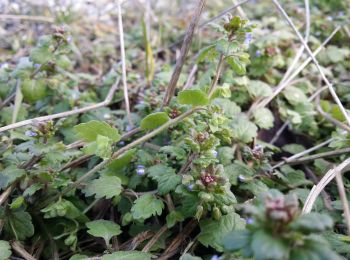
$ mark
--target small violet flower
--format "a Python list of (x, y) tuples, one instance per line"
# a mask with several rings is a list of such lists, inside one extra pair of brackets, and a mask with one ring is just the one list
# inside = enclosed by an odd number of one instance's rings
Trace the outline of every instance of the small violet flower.
[(25, 131), (25, 135), (29, 137), (34, 137), (38, 135), (36, 132), (30, 130), (26, 130), (28, 131)]
[(193, 190), (194, 186), (194, 184), (190, 184), (188, 185), (187, 186), (188, 190), (191, 191)]
[(215, 255), (213, 255), (210, 260), (219, 260), (219, 256)]
[(333, 17), (331, 16), (327, 16), (326, 19), (328, 21), (333, 21)]
[(136, 171), (137, 175), (141, 176), (145, 174), (145, 167), (142, 165), (137, 165), (137, 167)]
[(243, 175), (239, 175), (238, 177), (239, 181), (244, 182), (246, 181), (246, 179)]
[(35, 69), (39, 69), (41, 66), (41, 64), (35, 63), (34, 66)]
[(257, 57), (261, 57), (262, 54), (260, 50), (257, 50), (255, 53), (256, 58)]
[(248, 218), (246, 218), (246, 224), (250, 225), (254, 223), (254, 219), (250, 217)]
[(218, 154), (219, 153), (215, 150), (212, 150), (211, 152), (214, 157), (217, 158)]
[(245, 36), (244, 44), (248, 45), (249, 47), (249, 45), (252, 40), (252, 34), (250, 33), (246, 33)]
[(132, 126), (128, 124), (126, 128), (127, 133), (128, 132), (132, 130), (134, 128)]

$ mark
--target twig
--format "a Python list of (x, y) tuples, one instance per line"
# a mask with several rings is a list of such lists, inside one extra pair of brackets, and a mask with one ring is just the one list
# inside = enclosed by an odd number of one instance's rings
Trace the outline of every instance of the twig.
[(5, 106), (15, 97), (16, 93), (16, 91), (15, 91), (7, 97), (0, 105), (0, 109), (1, 109)]
[(167, 225), (164, 225), (150, 240), (144, 247), (142, 250), (142, 252), (149, 252), (149, 251), (152, 247), (157, 241), (164, 232), (168, 230)]
[(350, 212), (348, 200), (347, 198), (345, 189), (342, 177), (341, 172), (337, 172), (336, 175), (336, 180), (340, 197), (341, 200), (343, 205), (344, 214), (345, 222), (347, 226), (348, 235), (350, 235)]
[(289, 159), (286, 163), (286, 164), (293, 165), (302, 164), (307, 162), (316, 160), (317, 159), (331, 157), (347, 153), (350, 153), (350, 148), (342, 148), (344, 149), (340, 149), (327, 152), (320, 153), (308, 156), (303, 157), (298, 159), (292, 160)]
[(168, 106), (175, 92), (176, 86), (184, 63), (191, 44), (195, 29), (199, 21), (200, 16), (204, 7), (205, 1), (206, 0), (198, 0), (198, 3), (194, 14), (185, 36), (183, 42), (181, 49), (180, 54), (176, 62), (175, 68), (172, 75), (171, 79), (164, 97), (162, 107), (167, 106)]
[(224, 55), (222, 54), (221, 53), (219, 60), (216, 70), (214, 79), (213, 80), (213, 81), (209, 90), (209, 97), (211, 97), (215, 90), (217, 85), (217, 83), (221, 73), (222, 64), (224, 59)]
[(292, 156), (277, 164), (272, 167), (272, 169), (275, 169), (280, 167), (287, 163), (289, 163), (296, 160), (297, 159), (301, 157), (327, 145), (333, 141), (333, 138), (331, 138), (317, 145), (299, 153)]
[[(324, 190), (322, 190), (321, 195), (323, 199), (323, 202), (326, 208), (331, 211), (334, 211), (334, 209), (331, 203), (331, 199), (329, 194)], [(305, 173), (310, 180), (316, 185), (319, 181), (319, 179), (318, 178), (310, 168), (304, 165)]]
[(19, 242), (15, 241), (13, 241), (12, 243), (11, 241), (11, 246), (14, 251), (25, 259), (28, 260), (36, 260), (33, 256), (28, 253)]
[(118, 86), (119, 80), (119, 78), (116, 83), (112, 86), (107, 95), (104, 101), (85, 107), (68, 111), (50, 115), (46, 116), (43, 116), (35, 118), (22, 121), (2, 127), (0, 127), (0, 133), (6, 131), (17, 128), (32, 124), (39, 122), (49, 121), (54, 119), (61, 118), (77, 114), (79, 114), (92, 110), (109, 105)]
[(129, 102), (128, 91), (126, 75), (126, 60), (125, 55), (124, 36), (123, 25), (121, 7), (121, 1), (119, 0), (117, 1), (118, 15), (118, 25), (119, 31), (120, 47), (122, 66), (122, 73), (123, 89), (125, 104), (128, 121), (130, 126), (133, 126), (133, 124), (130, 112), (130, 106)]
[(302, 212), (302, 214), (306, 214), (310, 212), (317, 198), (321, 192), (326, 186), (329, 182), (331, 182), (338, 172), (341, 173), (350, 163), (350, 158), (348, 158), (340, 164), (327, 172), (317, 185), (313, 186), (313, 187), (308, 196), (305, 202)]
[[(294, 69), (301, 57), (303, 53), (305, 48), (302, 44), (298, 51), (291, 64), (281, 81), (280, 84), (287, 80), (290, 74)], [(310, 31), (310, 14), (309, 1), (307, 0), (304, 1), (305, 7), (305, 18), (306, 22), (305, 37), (304, 39), (306, 43), (308, 42)]]
[(332, 85), (329, 81), (325, 75), (316, 58), (315, 57), (307, 44), (304, 40), (300, 33), (288, 15), (285, 11), (280, 4), (278, 0), (272, 0), (274, 4), (275, 4), (277, 8), (284, 17), (288, 23), (292, 28), (305, 48), (308, 54), (317, 68), (323, 80), (326, 84), (333, 98), (338, 105), (348, 124), (350, 125), (350, 118), (348, 114), (337, 95)]
[(179, 248), (179, 247), (186, 237), (189, 236), (194, 229), (198, 224), (198, 223), (195, 219), (191, 219), (186, 225), (182, 232), (181, 232), (177, 235), (166, 249), (162, 255), (162, 256), (166, 255)]
[(196, 74), (198, 67), (196, 63), (192, 68), (190, 72), (187, 80), (186, 83), (183, 88), (184, 90), (190, 87), (190, 85), (192, 85), (194, 78), (195, 72)]
[(54, 21), (54, 18), (50, 17), (42, 16), (38, 16), (20, 15), (2, 14), (0, 14), (0, 20), (9, 20), (7, 19), (16, 20), (20, 20), (37, 21), (51, 23), (55, 22)]

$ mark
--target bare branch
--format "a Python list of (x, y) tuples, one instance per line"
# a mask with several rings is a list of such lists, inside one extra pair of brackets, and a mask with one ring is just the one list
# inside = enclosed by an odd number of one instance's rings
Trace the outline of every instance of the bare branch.
[(124, 35), (122, 18), (121, 5), (121, 1), (119, 0), (117, 1), (118, 15), (118, 25), (119, 31), (120, 47), (122, 66), (122, 73), (123, 89), (125, 104), (128, 121), (130, 126), (134, 126), (131, 118), (130, 109), (129, 99), (128, 95), (128, 91), (126, 75), (126, 61), (125, 56)]
[(315, 202), (319, 195), (329, 182), (331, 182), (334, 177), (335, 179), (335, 177), (337, 173), (341, 173), (350, 163), (350, 158), (348, 158), (340, 164), (327, 172), (317, 185), (314, 186), (310, 192), (305, 202), (302, 212), (302, 214), (305, 214), (310, 213)]
[(38, 16), (22, 15), (18, 15), (4, 14), (0, 14), (0, 20), (9, 20), (7, 19), (15, 20), (21, 20), (36, 21), (43, 22), (52, 23), (54, 22), (54, 18), (50, 17), (42, 16)]
[(180, 55), (177, 60), (176, 63), (171, 79), (164, 97), (162, 107), (169, 105), (170, 102), (175, 92), (176, 87), (181, 71), (191, 44), (195, 29), (199, 21), (199, 19), (205, 4), (205, 0), (198, 0), (198, 3), (190, 24), (187, 31), (181, 48)]
[(342, 177), (341, 172), (337, 172), (336, 176), (336, 180), (340, 197), (341, 200), (343, 205), (344, 214), (345, 222), (347, 226), (347, 229), (349, 235), (350, 233), (350, 212), (348, 200), (347, 198), (345, 189)]

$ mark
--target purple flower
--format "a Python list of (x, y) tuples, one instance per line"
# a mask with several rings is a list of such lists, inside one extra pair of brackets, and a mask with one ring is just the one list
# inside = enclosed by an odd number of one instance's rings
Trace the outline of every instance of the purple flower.
[(211, 152), (214, 157), (217, 158), (218, 154), (219, 153), (215, 150), (212, 150)]
[(249, 47), (249, 45), (252, 40), (252, 34), (250, 33), (246, 33), (245, 36), (244, 44), (248, 45)]
[(256, 58), (257, 57), (261, 57), (262, 54), (260, 50), (257, 50), (255, 53)]
[(66, 39), (68, 43), (71, 43), (73, 39), (72, 36), (68, 36)]
[(339, 11), (337, 15), (339, 16), (337, 17), (341, 17), (345, 15), (346, 14), (342, 11)]
[(118, 144), (121, 146), (124, 146), (125, 144), (125, 142), (124, 141), (120, 141)]
[(137, 167), (136, 171), (137, 175), (141, 176), (145, 174), (145, 167), (142, 165), (137, 165)]
[(41, 64), (35, 63), (34, 66), (35, 69), (39, 69), (41, 66)]
[(250, 217), (248, 218), (246, 218), (246, 224), (250, 225), (254, 223), (254, 219)]
[(211, 258), (211, 260), (219, 260), (219, 256), (215, 255), (214, 254)]
[(127, 133), (128, 132), (132, 130), (134, 128), (132, 126), (128, 124), (126, 128)]
[(328, 21), (333, 21), (333, 17), (331, 16), (327, 16), (326, 19)]
[(193, 190), (194, 186), (194, 184), (190, 184), (188, 185), (187, 186), (188, 190), (191, 191)]
[(246, 179), (243, 175), (239, 175), (238, 178), (240, 182), (245, 182), (246, 180)]
[(25, 135), (29, 137), (34, 137), (38, 135), (36, 132), (30, 130), (26, 130), (28, 131), (25, 131)]

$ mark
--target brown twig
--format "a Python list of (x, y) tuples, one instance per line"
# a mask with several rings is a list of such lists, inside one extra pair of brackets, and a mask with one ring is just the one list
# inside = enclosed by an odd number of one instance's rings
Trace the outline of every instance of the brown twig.
[(13, 241), (12, 243), (11, 241), (11, 246), (14, 251), (25, 259), (28, 260), (37, 260), (31, 255), (30, 255), (18, 241)]
[(180, 55), (177, 60), (176, 63), (171, 79), (164, 97), (162, 107), (167, 106), (168, 106), (175, 92), (176, 86), (185, 61), (185, 59), (189, 50), (191, 44), (195, 29), (199, 21), (200, 16), (203, 10), (205, 4), (205, 0), (198, 0), (198, 3), (190, 24), (187, 31), (181, 48)]
[(308, 196), (305, 202), (302, 212), (302, 214), (306, 214), (310, 212), (311, 211), (314, 204), (319, 195), (333, 178), (335, 178), (336, 174), (340, 173), (346, 169), (349, 165), (350, 163), (350, 158), (348, 158), (340, 164), (332, 169), (329, 170), (323, 177), (318, 184), (313, 187)]
[(196, 227), (198, 224), (198, 223), (195, 219), (191, 219), (186, 225), (182, 231), (177, 235), (166, 249), (162, 255), (163, 256), (164, 256), (178, 249), (181, 244), (191, 233)]
[(168, 230), (167, 225), (164, 225), (148, 242), (144, 247), (142, 250), (142, 252), (149, 252), (149, 251), (152, 247), (157, 241), (163, 233), (167, 230)]
[[(324, 190), (321, 193), (322, 199), (323, 197), (323, 202), (326, 208), (331, 211), (334, 211), (334, 209), (331, 203), (331, 199), (329, 194)], [(308, 178), (316, 185), (319, 181), (319, 180), (312, 170), (309, 167), (305, 166), (304, 165), (305, 172)]]
[(339, 193), (339, 195), (343, 205), (344, 216), (346, 225), (347, 227), (348, 235), (350, 235), (350, 210), (348, 201), (342, 177), (341, 172), (337, 172), (336, 176), (335, 176)]

